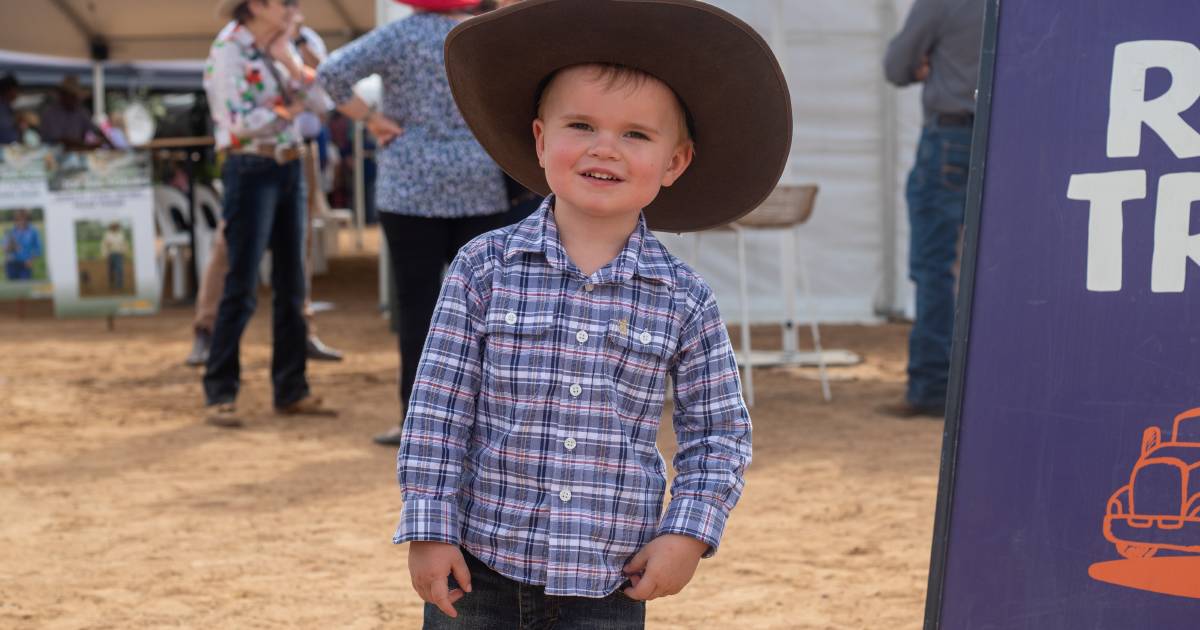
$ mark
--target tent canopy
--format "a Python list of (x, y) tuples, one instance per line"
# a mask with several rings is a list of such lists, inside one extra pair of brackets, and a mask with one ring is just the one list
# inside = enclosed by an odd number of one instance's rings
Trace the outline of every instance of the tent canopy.
[[(210, 44), (224, 23), (215, 12), (216, 0), (44, 0), (28, 1), (0, 0), (0, 49), (70, 58), (95, 58), (93, 44), (107, 46), (108, 61), (195, 59), (206, 59)], [(376, 0), (302, 0), (301, 5), (308, 26), (320, 34), (331, 50), (373, 28), (376, 16)]]

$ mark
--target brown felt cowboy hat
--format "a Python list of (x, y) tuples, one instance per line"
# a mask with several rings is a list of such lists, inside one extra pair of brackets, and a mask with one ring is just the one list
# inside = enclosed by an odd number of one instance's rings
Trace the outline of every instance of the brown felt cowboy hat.
[(749, 25), (721, 10), (697, 0), (530, 0), (462, 22), (447, 36), (445, 54), (448, 79), (457, 104), (478, 140), (504, 170), (531, 190), (547, 195), (550, 191), (536, 155), (531, 127), (539, 89), (553, 72), (569, 66), (595, 62), (612, 63), (637, 68), (662, 80), (678, 94), (694, 122), (695, 159), (686, 173), (645, 208), (647, 222), (652, 229), (676, 232), (695, 231), (719, 226), (739, 218), (758, 206), (774, 188), (784, 169), (790, 149), (792, 125), (790, 98), (784, 75), (768, 45)]

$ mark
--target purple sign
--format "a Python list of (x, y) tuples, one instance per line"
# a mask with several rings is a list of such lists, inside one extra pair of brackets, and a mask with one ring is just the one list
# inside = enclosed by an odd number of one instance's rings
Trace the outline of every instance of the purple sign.
[(1195, 630), (1200, 621), (1200, 210), (1200, 2), (1177, 0), (990, 0), (975, 140), (962, 289), (926, 627), (948, 629)]

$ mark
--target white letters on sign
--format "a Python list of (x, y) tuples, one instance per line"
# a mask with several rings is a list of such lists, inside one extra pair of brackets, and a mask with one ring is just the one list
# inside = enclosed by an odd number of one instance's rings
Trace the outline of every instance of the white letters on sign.
[[(1107, 139), (1107, 157), (1112, 158), (1135, 158), (1140, 156), (1144, 126), (1155, 133), (1179, 159), (1200, 157), (1200, 133), (1181, 116), (1200, 101), (1200, 49), (1187, 41), (1129, 41), (1115, 46)], [(1147, 170), (1120, 170), (1111, 172), (1076, 174), (1070, 177), (1067, 194), (1068, 199), (1088, 202), (1089, 215), (1086, 289), (1095, 292), (1113, 292), (1122, 290), (1124, 215), (1124, 203), (1147, 198)], [(1158, 183), (1150, 289), (1157, 293), (1176, 293), (1184, 291), (1190, 262), (1200, 264), (1200, 234), (1190, 233), (1193, 202), (1200, 201), (1200, 173), (1163, 174)], [(1152, 68), (1165, 69), (1170, 75), (1170, 86), (1163, 94), (1151, 99), (1146, 99), (1146, 79)]]

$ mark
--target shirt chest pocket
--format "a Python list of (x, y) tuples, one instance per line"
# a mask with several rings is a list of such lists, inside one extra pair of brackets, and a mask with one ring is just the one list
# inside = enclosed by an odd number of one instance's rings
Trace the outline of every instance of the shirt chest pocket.
[(666, 375), (677, 344), (677, 337), (670, 319), (664, 316), (633, 316), (616, 318), (609, 323), (606, 340), (606, 349), (617, 412), (628, 419), (644, 419), (656, 424), (664, 401)]
[(549, 387), (549, 371), (553, 363), (553, 348), (552, 329), (554, 314), (548, 305), (526, 303), (513, 299), (502, 299), (492, 303), (486, 315), (483, 355), (483, 383), (485, 391), (491, 392), (502, 405), (527, 405), (544, 398)]

